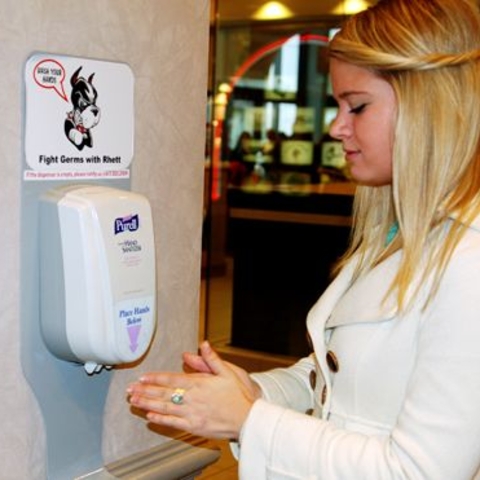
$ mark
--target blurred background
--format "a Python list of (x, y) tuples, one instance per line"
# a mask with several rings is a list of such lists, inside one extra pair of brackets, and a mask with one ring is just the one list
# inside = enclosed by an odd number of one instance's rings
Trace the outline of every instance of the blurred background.
[(330, 137), (328, 130), (337, 108), (331, 93), (328, 71), (327, 44), (346, 18), (376, 2), (363, 0), (285, 0), (281, 2), (212, 0), (211, 18), (206, 150), (205, 155), (205, 196), (200, 337), (209, 339), (223, 355), (252, 371), (290, 363), (309, 352), (305, 323), (307, 312), (329, 282), (331, 267), (346, 248), (350, 230), (352, 197), (355, 187), (350, 181), (340, 143)]

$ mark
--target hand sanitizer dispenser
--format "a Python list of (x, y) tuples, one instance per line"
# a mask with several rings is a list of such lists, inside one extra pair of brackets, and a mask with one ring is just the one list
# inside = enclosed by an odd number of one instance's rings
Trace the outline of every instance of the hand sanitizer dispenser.
[(47, 348), (58, 358), (83, 364), (89, 374), (100, 371), (102, 367), (135, 362), (145, 354), (152, 340), (156, 322), (155, 307), (156, 285), (154, 242), (151, 210), (148, 200), (141, 195), (123, 190), (94, 185), (88, 186), (71, 186), (50, 190), (40, 199), (40, 283), (41, 331)]

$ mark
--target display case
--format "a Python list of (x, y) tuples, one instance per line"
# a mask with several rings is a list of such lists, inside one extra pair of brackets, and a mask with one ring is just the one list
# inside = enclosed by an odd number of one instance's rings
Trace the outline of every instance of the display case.
[(223, 127), (222, 159), (229, 161), (231, 173), (229, 186), (239, 188), (246, 192), (260, 194), (278, 192), (288, 195), (297, 195), (317, 193), (319, 184), (345, 182), (349, 180), (341, 143), (330, 136), (328, 131), (337, 109), (329, 84), (327, 42), (336, 29), (327, 29), (318, 33), (296, 34), (270, 43), (247, 59), (232, 78), (228, 88), (228, 99)]

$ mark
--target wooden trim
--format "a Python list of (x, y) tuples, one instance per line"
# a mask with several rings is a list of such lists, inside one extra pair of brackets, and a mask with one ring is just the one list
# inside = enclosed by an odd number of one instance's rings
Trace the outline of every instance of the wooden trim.
[(254, 220), (269, 221), (293, 223), (306, 224), (312, 224), (338, 226), (346, 226), (350, 227), (352, 223), (352, 217), (340, 215), (318, 214), (263, 210), (236, 208), (231, 208), (229, 214), (231, 218), (237, 219)]

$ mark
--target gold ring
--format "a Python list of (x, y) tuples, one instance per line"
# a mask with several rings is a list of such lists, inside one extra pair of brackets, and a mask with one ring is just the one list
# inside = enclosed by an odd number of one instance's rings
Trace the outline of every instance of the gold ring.
[(179, 405), (183, 404), (185, 389), (180, 388), (176, 388), (178, 389), (175, 389), (171, 396), (171, 402), (177, 405)]

